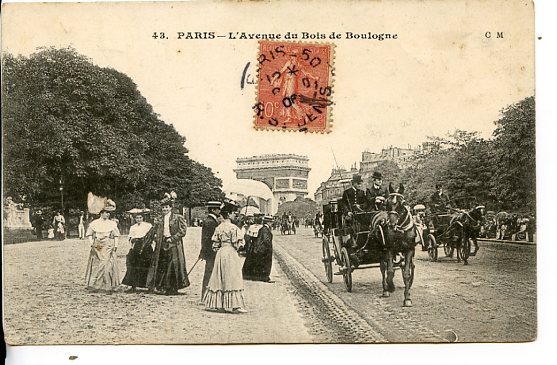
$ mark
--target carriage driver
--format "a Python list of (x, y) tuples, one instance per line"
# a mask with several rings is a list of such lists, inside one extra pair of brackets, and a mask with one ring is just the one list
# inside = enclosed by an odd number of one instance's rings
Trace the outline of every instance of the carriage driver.
[(438, 183), (435, 185), (436, 191), (431, 197), (430, 200), (431, 206), (430, 208), (433, 214), (446, 213), (450, 208), (450, 200), (446, 193), (444, 192), (442, 184)]
[(365, 210), (367, 202), (366, 197), (366, 193), (363, 189), (363, 181), (361, 175), (355, 174), (352, 178), (351, 182), (351, 186), (343, 192), (342, 201), (341, 199), (343, 213), (350, 217), (357, 212), (362, 212)]

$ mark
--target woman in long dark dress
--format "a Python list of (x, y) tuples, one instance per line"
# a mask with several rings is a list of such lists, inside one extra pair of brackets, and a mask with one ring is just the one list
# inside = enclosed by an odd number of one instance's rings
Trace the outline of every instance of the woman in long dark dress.
[(130, 227), (129, 233), (128, 237), (131, 245), (126, 261), (127, 270), (124, 278), (122, 284), (130, 286), (129, 292), (134, 292), (137, 287), (147, 287), (146, 282), (153, 254), (153, 250), (152, 243), (154, 238), (153, 225), (145, 221), (145, 215), (150, 211), (147, 209), (138, 209), (136, 208), (129, 211), (134, 217), (136, 224)]
[(246, 258), (243, 265), (242, 272), (244, 280), (254, 280), (257, 275), (258, 267), (259, 266), (257, 254), (253, 253), (257, 243), (257, 238), (262, 225), (263, 215), (254, 217), (254, 223), (250, 225), (246, 228), (246, 232), (244, 236), (245, 248), (245, 256)]
[(273, 237), (272, 230), (270, 225), (274, 218), (267, 216), (263, 218), (263, 225), (258, 229), (256, 238), (251, 238), (249, 247), (244, 264), (243, 271), (244, 279), (249, 280), (257, 281), (272, 282), (270, 276), (272, 265), (272, 256), (273, 252), (272, 243)]

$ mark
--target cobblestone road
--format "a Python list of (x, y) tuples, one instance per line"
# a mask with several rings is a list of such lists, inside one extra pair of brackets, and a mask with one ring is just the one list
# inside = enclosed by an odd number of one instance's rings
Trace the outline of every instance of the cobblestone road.
[[(4, 246), (4, 265), (5, 333), (7, 342), (11, 344), (139, 344), (161, 343), (172, 344), (221, 343), (278, 343), (319, 341), (319, 337), (311, 336), (297, 310), (296, 301), (288, 288), (290, 284), (278, 265), (274, 265), (272, 276), (276, 282), (272, 284), (244, 281), (249, 314), (225, 314), (208, 312), (199, 304), (203, 263), (199, 263), (190, 276), (192, 284), (181, 296), (162, 296), (143, 293), (129, 294), (121, 292), (110, 295), (89, 293), (85, 290), (84, 275), (89, 249), (87, 241), (68, 239), (64, 241), (43, 241)], [(191, 267), (199, 254), (200, 228), (190, 228), (185, 240), (187, 267)], [(118, 256), (122, 278), (125, 272), (125, 255), (130, 247), (123, 236), (120, 241)]]
[[(381, 275), (379, 268), (373, 268), (353, 271), (353, 292), (347, 293), (341, 276), (334, 276), (332, 284), (327, 283), (321, 257), (321, 238), (313, 238), (313, 231), (301, 228), (296, 235), (275, 235), (275, 252), (280, 262), (282, 256), (292, 257), (318, 280), (323, 288), (329, 289), (327, 296), (340, 299), (352, 316), (366, 321), (373, 330), (380, 335), (362, 341), (417, 342), (513, 342), (528, 341), (536, 339), (536, 246), (480, 242), (481, 248), (477, 256), (470, 259), (470, 265), (457, 264), (456, 259), (445, 257), (440, 248), (438, 262), (430, 262), (426, 252), (417, 247), (416, 272), (412, 289), (413, 307), (402, 308), (404, 286), (400, 271), (395, 272), (396, 291), (388, 298), (382, 298)], [(338, 322), (335, 313), (328, 310), (320, 315), (330, 324)], [(286, 268), (286, 273), (297, 287), (304, 287), (304, 283), (289, 274)], [(347, 329), (337, 326), (338, 331), (347, 331)], [(309, 296), (314, 302), (318, 301), (315, 296)], [(337, 340), (342, 340), (342, 336), (337, 336)]]

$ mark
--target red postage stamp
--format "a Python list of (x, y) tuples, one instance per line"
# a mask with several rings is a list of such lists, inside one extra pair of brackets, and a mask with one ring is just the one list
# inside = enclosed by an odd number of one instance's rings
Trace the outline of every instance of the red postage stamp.
[(256, 103), (253, 107), (255, 114), (254, 128), (268, 130), (293, 130), (305, 132), (331, 132), (332, 84), (334, 72), (332, 65), (334, 46), (330, 44), (300, 43), (269, 41), (261, 41), (259, 45), (258, 60), (258, 79)]

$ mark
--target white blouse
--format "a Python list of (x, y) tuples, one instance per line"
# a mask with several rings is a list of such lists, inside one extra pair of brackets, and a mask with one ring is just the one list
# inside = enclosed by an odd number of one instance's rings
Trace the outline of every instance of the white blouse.
[(130, 227), (129, 233), (128, 235), (130, 240), (134, 238), (143, 238), (152, 227), (152, 224), (147, 222), (140, 222), (142, 223), (137, 223)]

